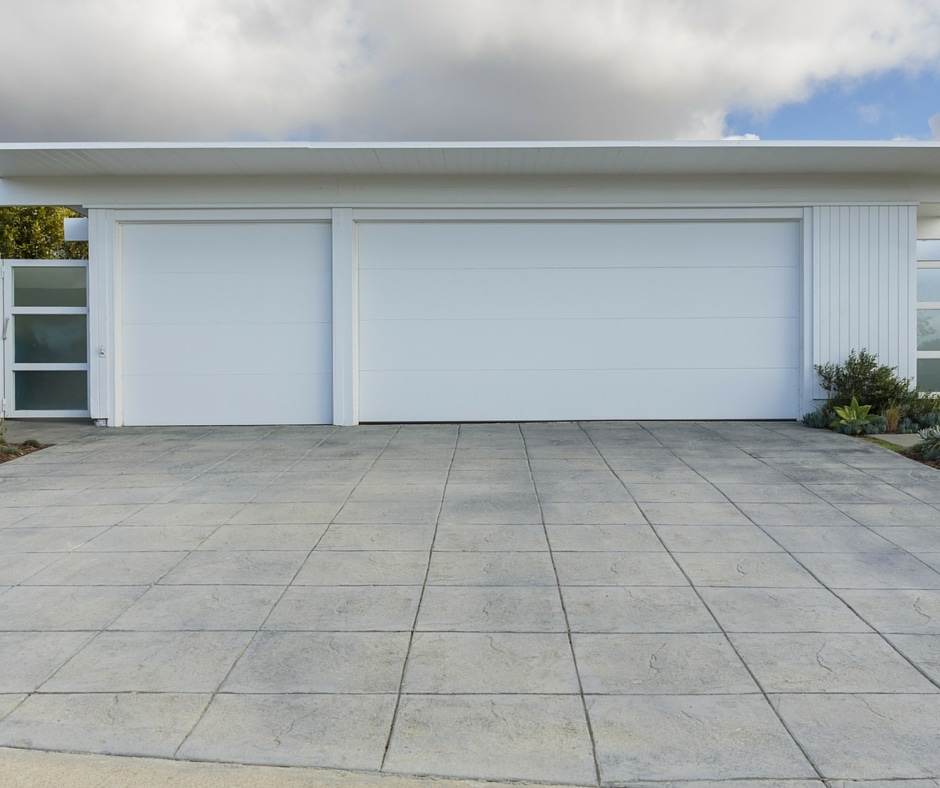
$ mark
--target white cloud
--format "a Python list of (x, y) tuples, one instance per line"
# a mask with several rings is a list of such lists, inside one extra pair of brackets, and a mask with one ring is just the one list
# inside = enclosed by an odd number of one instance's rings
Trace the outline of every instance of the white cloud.
[(822, 81), (858, 79), (893, 68), (917, 70), (940, 62), (940, 8), (923, 0), (788, 0), (487, 0), (164, 0), (148, 4), (123, 0), (1, 2), (5, 68), (0, 73), (0, 140), (230, 139), (563, 139), (722, 138), (728, 111), (769, 112), (783, 103), (805, 99)]
[(940, 140), (940, 112), (930, 117), (928, 121), (929, 127), (934, 139)]

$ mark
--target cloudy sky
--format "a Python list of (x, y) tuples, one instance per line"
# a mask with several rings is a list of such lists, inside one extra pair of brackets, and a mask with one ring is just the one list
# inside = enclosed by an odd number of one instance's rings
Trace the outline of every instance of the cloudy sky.
[(0, 142), (86, 141), (319, 140), (323, 141), (706, 139), (750, 135), (766, 139), (940, 139), (940, 0), (150, 0), (0, 0), (3, 66), (0, 70)]

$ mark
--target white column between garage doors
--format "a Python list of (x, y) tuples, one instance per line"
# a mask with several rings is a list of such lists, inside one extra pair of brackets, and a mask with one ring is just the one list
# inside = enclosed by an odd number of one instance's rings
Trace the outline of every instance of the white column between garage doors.
[(767, 216), (762, 220), (587, 221), (564, 216), (553, 221), (362, 221), (358, 222), (360, 419), (364, 421), (796, 418), (799, 406), (800, 324), (800, 224)]
[(332, 353), (331, 224), (287, 216), (262, 219), (178, 211), (161, 220), (129, 221), (130, 210), (121, 217), (118, 246), (120, 351), (119, 424), (138, 425), (331, 423), (332, 417)]

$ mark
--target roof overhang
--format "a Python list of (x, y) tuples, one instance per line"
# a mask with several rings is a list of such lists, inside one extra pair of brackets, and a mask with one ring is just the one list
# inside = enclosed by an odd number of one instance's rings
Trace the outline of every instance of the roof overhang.
[(520, 142), (470, 143), (74, 143), (0, 143), (0, 178), (195, 176), (376, 176), (393, 175), (416, 176), (554, 176), (585, 175), (642, 176), (839, 175), (940, 176), (940, 142), (806, 142), (706, 141), (700, 142)]

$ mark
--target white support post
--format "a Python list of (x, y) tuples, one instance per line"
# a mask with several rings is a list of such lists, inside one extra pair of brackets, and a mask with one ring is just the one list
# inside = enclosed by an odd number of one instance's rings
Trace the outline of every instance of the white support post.
[(358, 261), (355, 225), (351, 208), (332, 209), (332, 267), (333, 371), (333, 425), (352, 426), (359, 423), (358, 293)]
[(116, 416), (115, 365), (116, 355), (115, 315), (117, 303), (114, 287), (115, 245), (114, 211), (91, 209), (89, 214), (88, 293), (89, 321), (89, 407), (91, 419), (100, 424), (118, 426), (119, 422)]

